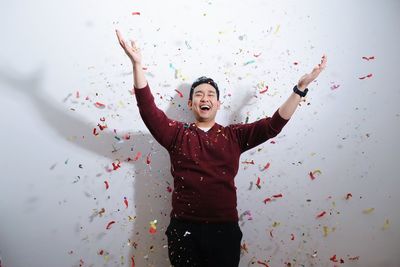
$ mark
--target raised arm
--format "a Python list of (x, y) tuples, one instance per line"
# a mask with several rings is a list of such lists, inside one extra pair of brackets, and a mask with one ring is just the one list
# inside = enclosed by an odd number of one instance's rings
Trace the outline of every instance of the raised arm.
[[(326, 55), (322, 55), (321, 63), (314, 67), (311, 73), (303, 75), (299, 80), (297, 86), (300, 91), (304, 91), (313, 80), (315, 80), (324, 69), (325, 68), (327, 63), (327, 59)], [(279, 115), (283, 118), (287, 120), (291, 118), (300, 102), (302, 97), (299, 95), (293, 92), (289, 97), (279, 109)]]
[(124, 40), (119, 30), (115, 30), (120, 44), (123, 49), (130, 59), (132, 63), (133, 67), (133, 71), (134, 87), (138, 89), (142, 89), (142, 88), (146, 87), (147, 83), (142, 67), (142, 56), (140, 50), (140, 48), (138, 48), (133, 40), (130, 41), (132, 45), (128, 45), (130, 44)]

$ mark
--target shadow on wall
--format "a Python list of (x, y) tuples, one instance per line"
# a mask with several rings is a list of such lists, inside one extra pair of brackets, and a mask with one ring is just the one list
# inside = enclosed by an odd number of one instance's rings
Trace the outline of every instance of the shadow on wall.
[[(90, 122), (82, 120), (78, 117), (69, 115), (65, 109), (57, 103), (52, 103), (42, 90), (42, 85), (45, 75), (42, 69), (29, 76), (24, 77), (15, 71), (3, 68), (0, 72), (0, 81), (26, 95), (40, 114), (41, 118), (65, 140), (69, 141), (83, 149), (90, 151), (107, 158), (114, 162), (120, 161), (127, 164), (131, 164), (134, 170), (133, 180), (134, 194), (134, 213), (136, 217), (133, 222), (133, 228), (129, 238), (129, 244), (133, 247), (127, 261), (134, 257), (137, 266), (167, 266), (169, 262), (168, 258), (166, 237), (164, 233), (169, 223), (169, 214), (171, 210), (171, 193), (167, 191), (168, 186), (173, 189), (173, 179), (170, 173), (170, 163), (167, 151), (157, 143), (149, 133), (132, 130), (118, 133), (119, 137), (129, 134), (131, 138), (122, 143), (116, 143), (116, 134), (108, 128), (101, 132), (101, 139), (92, 135), (93, 129)], [(187, 99), (176, 94), (165, 112), (169, 118), (192, 123), (193, 117), (187, 107)], [(241, 114), (241, 108), (230, 113), (228, 123), (237, 123), (243, 121)], [(150, 224), (152, 220), (157, 220), (157, 233), (149, 234)], [(238, 107), (243, 107), (254, 97), (249, 93)], [(177, 89), (182, 92), (189, 92), (189, 84), (181, 84)], [(137, 160), (127, 160), (133, 158), (140, 150), (142, 154), (141, 158)], [(85, 138), (71, 140), (70, 136), (85, 136)], [(98, 240), (103, 238), (105, 230), (97, 235)], [(147, 165), (146, 158), (150, 153), (151, 163)], [(96, 215), (92, 215), (87, 218), (90, 224)]]

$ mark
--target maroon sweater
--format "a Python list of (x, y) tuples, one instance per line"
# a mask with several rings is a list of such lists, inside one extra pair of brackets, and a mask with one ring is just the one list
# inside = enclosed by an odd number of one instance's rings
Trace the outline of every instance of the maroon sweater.
[(282, 118), (277, 111), (272, 116), (247, 124), (240, 124), (230, 125), (225, 127), (215, 123), (209, 131), (205, 132), (197, 127), (194, 123), (187, 123), (171, 120), (155, 104), (153, 96), (148, 85), (142, 89), (135, 88), (137, 103), (142, 119), (155, 139), (168, 150), (171, 162), (171, 172), (174, 179), (174, 188), (172, 196), (172, 208), (171, 217), (185, 220), (203, 222), (238, 222), (236, 189), (234, 179), (238, 171), (240, 154), (256, 146), (277, 135), (288, 121)]

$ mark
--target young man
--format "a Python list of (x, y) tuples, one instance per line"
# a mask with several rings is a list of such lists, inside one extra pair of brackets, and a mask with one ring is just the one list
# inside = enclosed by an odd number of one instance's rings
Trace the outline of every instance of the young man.
[(130, 59), (133, 65), (134, 87), (136, 99), (142, 119), (155, 139), (169, 152), (171, 163), (171, 172), (174, 179), (174, 190), (172, 196), (172, 205), (171, 220), (166, 232), (168, 240), (168, 250), (171, 264), (176, 267), (190, 267), (194, 266), (209, 267), (235, 267), (239, 265), (242, 234), (238, 224), (237, 200), (234, 179), (238, 171), (240, 154), (256, 146), (277, 135), (288, 121), (307, 92), (306, 88), (320, 73), (326, 67), (327, 57), (323, 56), (320, 64), (314, 68), (312, 72), (301, 77), (293, 92), (281, 107), (270, 117), (264, 118), (252, 123), (231, 125), (224, 127), (215, 122), (216, 114), (220, 107), (218, 86), (211, 78), (201, 77), (192, 84), (188, 104), (194, 115), (195, 123), (187, 123), (171, 120), (156, 106), (142, 69), (142, 57), (139, 49), (132, 40), (130, 45), (125, 41), (117, 29), (117, 36), (120, 44)]

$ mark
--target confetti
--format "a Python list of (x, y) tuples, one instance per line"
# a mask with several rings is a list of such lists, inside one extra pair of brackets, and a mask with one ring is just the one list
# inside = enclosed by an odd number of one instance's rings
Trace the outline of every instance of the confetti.
[(309, 175), (312, 181), (313, 180), (316, 178), (315, 174), (318, 174), (316, 173), (321, 174), (322, 172), (318, 169), (316, 170), (315, 170), (309, 173)]
[(97, 128), (94, 128), (93, 131), (93, 135), (97, 136), (98, 135), (100, 134), (98, 133), (97, 132)]
[(176, 89), (174, 90), (178, 93), (181, 98), (183, 97), (183, 93)]
[(132, 15), (140, 15), (140, 12), (132, 12)]
[(264, 166), (263, 171), (268, 169), (270, 167), (270, 163), (269, 162)]
[(106, 187), (106, 191), (109, 187), (109, 183), (106, 181), (104, 181)]
[(119, 160), (117, 160), (117, 163), (113, 162), (112, 164), (113, 168), (113, 170), (116, 170), (120, 168), (121, 167), (120, 164), (121, 164)]
[(131, 267), (135, 267), (134, 255), (133, 257), (132, 255), (131, 260)]
[(284, 196), (281, 194), (276, 194), (278, 195), (273, 195), (274, 198), (280, 198)]
[(124, 197), (124, 203), (126, 207), (127, 209), (128, 207), (128, 201), (126, 197)]
[(106, 228), (107, 230), (111, 229), (111, 225), (115, 223), (115, 221), (111, 221), (107, 224)]
[(266, 86), (264, 90), (263, 90), (258, 93), (262, 94), (268, 91), (268, 86)]
[(139, 151), (133, 160), (134, 161), (136, 161), (141, 157), (142, 153), (140, 152)]
[(154, 221), (150, 221), (150, 227), (149, 232), (152, 234), (156, 233), (156, 231), (157, 227), (156, 229), (157, 220), (152, 220)]
[(148, 166), (151, 162), (151, 154), (150, 152), (147, 156), (146, 161), (146, 163)]
[(254, 57), (259, 57), (262, 53), (261, 52), (258, 54), (253, 54)]
[(365, 214), (369, 214), (373, 212), (374, 210), (374, 208), (370, 208), (363, 210), (364, 215)]
[(292, 232), (291, 237), (292, 242), (295, 238), (294, 234)]
[(255, 60), (251, 60), (246, 62), (243, 64), (245, 66), (250, 64), (255, 63)]
[(334, 90), (340, 87), (340, 85), (333, 84), (330, 88), (332, 90)]
[(351, 261), (359, 260), (360, 257), (358, 256), (356, 256), (354, 257), (347, 258)]
[(258, 189), (261, 189), (260, 181), (260, 177), (258, 177), (257, 180), (256, 185)]
[(382, 228), (383, 230), (387, 230), (389, 227), (389, 219), (386, 219)]
[(324, 210), (323, 212), (319, 213), (321, 214), (318, 214), (316, 218), (320, 218), (324, 216), (326, 213)]
[(374, 75), (372, 74), (368, 74), (368, 75), (361, 77), (358, 78), (360, 79), (370, 78)]
[(108, 128), (107, 125), (101, 125), (99, 122), (98, 125), (97, 125), (101, 131), (102, 131), (107, 128)]
[(350, 199), (352, 196), (351, 192), (350, 194), (349, 192), (346, 196), (346, 200)]
[(363, 56), (362, 59), (369, 61), (369, 60), (373, 60), (376, 58), (374, 56), (370, 56), (370, 57)]
[(96, 101), (95, 106), (98, 108), (102, 108), (100, 109), (105, 108), (105, 105), (103, 103), (97, 102)]
[(254, 166), (254, 163), (255, 165), (254, 160), (250, 160), (252, 161), (245, 161), (241, 163), (246, 164), (253, 164)]

